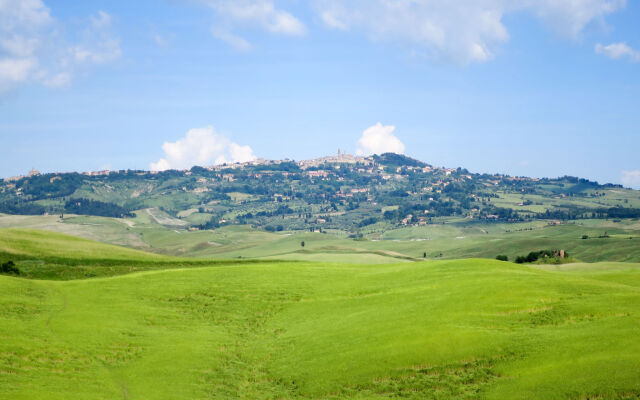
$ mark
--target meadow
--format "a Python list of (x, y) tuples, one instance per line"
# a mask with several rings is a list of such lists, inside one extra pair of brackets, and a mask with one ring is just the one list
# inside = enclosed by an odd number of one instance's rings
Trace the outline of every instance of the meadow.
[[(322, 262), (268, 261), (259, 262), (198, 260), (194, 263), (179, 263), (180, 259), (102, 244), (59, 234), (29, 230), (0, 230), (0, 247), (4, 258), (15, 258), (21, 270), (29, 260), (57, 260), (59, 271), (52, 279), (28, 279), (18, 276), (0, 276), (0, 398), (23, 399), (158, 399), (179, 398), (202, 399), (296, 399), (397, 398), (418, 399), (634, 399), (640, 396), (640, 264), (607, 262), (558, 265), (522, 265), (485, 259), (437, 260), (372, 265)], [(119, 269), (87, 279), (67, 270), (104, 268), (104, 264), (124, 265), (127, 259), (146, 270)]]
[[(0, 228), (28, 228), (53, 231), (158, 254), (186, 259), (229, 259), (321, 261), (374, 264), (421, 260), (426, 256), (430, 260), (469, 258), (494, 258), (501, 253), (513, 260), (517, 256), (544, 249), (564, 249), (577, 260), (587, 262), (611, 261), (640, 262), (640, 222), (632, 219), (618, 220), (590, 219), (555, 225), (547, 221), (515, 223), (478, 223), (462, 218), (443, 218), (438, 223), (422, 226), (411, 226), (392, 229), (378, 229), (374, 226), (362, 231), (364, 237), (354, 240), (345, 231), (329, 230), (318, 233), (299, 231), (269, 232), (246, 225), (232, 225), (212, 230), (191, 231), (184, 226), (179, 227), (167, 216), (156, 210), (149, 212), (143, 210), (136, 212), (136, 217), (127, 219), (68, 215), (62, 221), (56, 216), (34, 216), (0, 215)], [(163, 216), (158, 221), (152, 215)], [(586, 235), (590, 239), (582, 239)]]

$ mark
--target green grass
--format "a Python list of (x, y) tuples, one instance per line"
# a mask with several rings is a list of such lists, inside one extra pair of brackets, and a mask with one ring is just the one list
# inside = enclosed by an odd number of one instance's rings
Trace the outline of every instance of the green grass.
[(21, 272), (20, 276), (24, 278), (55, 280), (68, 280), (119, 275), (134, 272), (172, 268), (187, 268), (225, 264), (234, 264), (248, 261), (234, 260), (212, 260), (172, 257), (100, 243), (69, 235), (45, 231), (26, 229), (0, 229), (0, 262), (13, 261)]
[(116, 277), (62, 282), (38, 281), (0, 276), (0, 398), (23, 399), (157, 399), (178, 398), (201, 399), (341, 399), (346, 398), (379, 399), (399, 398), (416, 399), (628, 399), (640, 397), (640, 264), (613, 264), (545, 266), (530, 267), (487, 260), (472, 259), (372, 266), (366, 265), (273, 262), (259, 265), (222, 266), (142, 272)]
[[(75, 235), (89, 239), (171, 256), (224, 259), (288, 259), (320, 261), (340, 261), (335, 254), (342, 254), (347, 262), (362, 262), (367, 254), (366, 262), (377, 263), (395, 262), (400, 257), (411, 259), (422, 258), (426, 251), (428, 259), (492, 258), (499, 254), (507, 254), (512, 261), (516, 256), (543, 249), (564, 249), (575, 259), (586, 262), (613, 261), (640, 262), (640, 222), (632, 220), (617, 222), (610, 220), (578, 220), (571, 224), (551, 226), (545, 221), (512, 224), (470, 223), (463, 219), (448, 218), (442, 220), (446, 224), (396, 228), (384, 231), (364, 230), (365, 241), (350, 240), (346, 232), (334, 231), (324, 234), (297, 231), (272, 233), (245, 226), (233, 225), (210, 231), (189, 232), (184, 226), (165, 226), (157, 223), (146, 211), (138, 211), (135, 218), (121, 219), (69, 215), (62, 223), (57, 216), (0, 216), (0, 227), (18, 227), (42, 229)], [(606, 232), (611, 237), (604, 239), (597, 238)], [(305, 248), (301, 249), (300, 241), (305, 241)], [(588, 235), (590, 239), (582, 240), (582, 235)], [(203, 214), (193, 214), (194, 219)], [(301, 253), (302, 249), (311, 253)]]
[(69, 235), (30, 229), (2, 229), (0, 233), (0, 252), (18, 256), (28, 256), (71, 259), (87, 259), (85, 258), (112, 260), (131, 260), (135, 261), (142, 260), (159, 261), (164, 258), (158, 255), (112, 245), (104, 244)]
[[(399, 252), (367, 249), (368, 242), (351, 242), (360, 247), (340, 247), (345, 240), (335, 236), (316, 234), (292, 235), (257, 232), (245, 227), (230, 227), (215, 232), (220, 247), (235, 246), (236, 251), (265, 253), (268, 246), (276, 257), (318, 262), (266, 261), (255, 263), (175, 258), (98, 243), (62, 234), (24, 229), (0, 229), (0, 259), (15, 259), (24, 277), (0, 276), (0, 398), (164, 399), (169, 398), (212, 399), (240, 398), (293, 399), (633, 399), (640, 395), (640, 264), (616, 263), (545, 265), (521, 265), (480, 259), (407, 262)], [(457, 230), (446, 225), (438, 233), (443, 241)], [(391, 242), (401, 248), (411, 240)], [(247, 243), (235, 243), (243, 235)]]

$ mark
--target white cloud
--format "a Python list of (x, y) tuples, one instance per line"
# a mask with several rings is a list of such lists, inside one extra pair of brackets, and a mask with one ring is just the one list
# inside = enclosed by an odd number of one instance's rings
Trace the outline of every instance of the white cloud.
[(503, 18), (506, 14), (520, 12), (533, 14), (562, 35), (572, 38), (577, 37), (587, 25), (593, 22), (602, 22), (605, 16), (625, 6), (625, 0), (466, 0), (446, 1), (424, 0), (315, 0), (315, 6), (321, 19), (327, 27), (341, 30), (360, 29), (376, 40), (393, 40), (415, 46), (424, 51), (432, 58), (464, 64), (475, 62), (484, 62), (493, 59), (501, 44), (509, 40), (509, 34), (503, 23)]
[(595, 53), (603, 55), (613, 60), (621, 59), (625, 58), (633, 62), (640, 62), (640, 51), (634, 49), (629, 46), (625, 43), (613, 43), (608, 45), (596, 44), (595, 47)]
[(405, 146), (394, 134), (395, 126), (384, 126), (380, 123), (366, 129), (358, 141), (358, 146), (356, 154), (361, 155), (381, 154), (389, 152), (399, 154), (403, 154), (405, 150)]
[(622, 171), (622, 175), (621, 180), (624, 186), (629, 187), (636, 189), (640, 189), (640, 170), (632, 170), (630, 171)]
[(215, 12), (218, 18), (211, 31), (215, 37), (241, 50), (247, 50), (251, 48), (251, 44), (244, 38), (233, 33), (234, 28), (257, 28), (275, 34), (298, 36), (306, 34), (306, 27), (300, 20), (287, 11), (277, 8), (272, 0), (201, 0)]
[(150, 169), (154, 171), (161, 171), (169, 169), (187, 169), (195, 165), (203, 166), (237, 162), (244, 162), (253, 160), (256, 158), (253, 151), (250, 146), (242, 146), (233, 142), (225, 136), (216, 132), (213, 126), (192, 129), (187, 132), (185, 137), (180, 139), (175, 142), (165, 142), (162, 147), (165, 156), (155, 163), (150, 163)]
[(0, 59), (0, 82), (13, 83), (18, 83), (26, 81), (29, 77), (36, 64), (36, 60), (33, 58), (8, 58), (4, 59)]
[(31, 25), (40, 25), (50, 23), (51, 19), (48, 8), (44, 6), (41, 0), (22, 0), (18, 2), (11, 0), (0, 0), (0, 10), (3, 10), (3, 16), (12, 16), (13, 20), (2, 21), (6, 24), (3, 26), (10, 28), (20, 25), (26, 24)]
[(0, 92), (6, 91), (21, 83), (28, 81), (38, 66), (38, 60), (36, 53), (41, 41), (40, 32), (51, 24), (51, 18), (48, 10), (40, 0), (26, 0), (17, 2), (8, 0), (0, 0)]
[(75, 46), (69, 48), (69, 52), (73, 59), (74, 60), (79, 63), (85, 63), (102, 64), (115, 61), (121, 57), (120, 43), (118, 39), (105, 39), (88, 46), (84, 45)]
[(121, 53), (118, 40), (111, 37), (109, 31), (111, 16), (102, 10), (87, 20), (87, 28), (80, 32), (70, 32), (75, 37), (81, 37), (81, 42), (70, 44), (62, 38), (60, 24), (51, 16), (50, 11), (41, 0), (0, 0), (0, 93), (13, 89), (24, 83), (34, 82), (53, 87), (63, 86), (70, 83), (75, 72), (81, 65), (100, 64), (113, 61), (120, 57)]
[(71, 61), (80, 64), (102, 64), (112, 62), (120, 58), (121, 56), (120, 42), (118, 38), (113, 38), (110, 33), (111, 17), (108, 13), (100, 10), (97, 14), (90, 17), (91, 22), (91, 26), (83, 31), (80, 36), (82, 41), (74, 46), (70, 46), (67, 51), (70, 55), (72, 59)]
[(626, 0), (522, 0), (515, 3), (525, 10), (530, 10), (538, 17), (549, 25), (557, 32), (569, 37), (577, 37), (587, 25), (594, 22), (603, 24), (605, 16), (625, 7), (626, 5)]
[(332, 29), (347, 30), (348, 28), (347, 23), (340, 20), (337, 14), (339, 14), (338, 12), (330, 10), (325, 10), (320, 12), (320, 17), (326, 26)]
[(61, 72), (57, 74), (49, 77), (43, 80), (43, 85), (53, 88), (63, 87), (67, 86), (71, 83), (72, 79), (71, 74), (67, 72)]
[(241, 37), (224, 30), (218, 30), (212, 29), (212, 35), (216, 38), (225, 42), (238, 50), (243, 51), (247, 51), (251, 50), (253, 46), (248, 41)]
[(99, 29), (109, 27), (111, 24), (111, 16), (107, 13), (101, 10), (99, 10), (97, 14), (91, 17), (91, 21), (94, 28)]

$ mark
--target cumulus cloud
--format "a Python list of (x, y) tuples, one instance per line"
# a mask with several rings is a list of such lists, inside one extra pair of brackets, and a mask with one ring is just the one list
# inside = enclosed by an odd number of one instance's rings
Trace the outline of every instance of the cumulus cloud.
[(42, 39), (40, 33), (44, 29), (51, 24), (52, 20), (48, 10), (40, 0), (28, 0), (17, 2), (5, 0), (0, 0), (0, 91), (4, 91), (29, 80), (38, 67), (38, 58), (36, 53), (41, 44)]
[(596, 23), (604, 24), (604, 17), (621, 9), (626, 6), (626, 0), (521, 0), (515, 2), (515, 8), (533, 12), (538, 17), (555, 31), (568, 37), (577, 37), (584, 29), (588, 25), (595, 22)]
[(388, 152), (400, 154), (403, 154), (405, 150), (405, 146), (394, 134), (395, 126), (384, 126), (380, 123), (366, 129), (358, 141), (358, 146), (356, 154), (361, 155), (383, 154)]
[(273, 0), (200, 0), (215, 12), (217, 19), (211, 30), (213, 36), (227, 43), (240, 50), (249, 50), (252, 46), (246, 39), (233, 32), (234, 29), (251, 28), (257, 28), (275, 34), (298, 36), (306, 33), (306, 27), (300, 20), (287, 11), (276, 7)]
[(633, 62), (640, 62), (640, 51), (633, 49), (625, 43), (621, 42), (619, 43), (613, 43), (608, 45), (596, 44), (595, 49), (595, 53), (603, 55), (613, 60), (623, 59), (627, 59)]
[(500, 45), (509, 39), (509, 35), (502, 18), (509, 13), (524, 12), (534, 15), (554, 30), (567, 37), (576, 38), (586, 26), (593, 22), (602, 22), (605, 16), (625, 6), (625, 0), (513, 0), (506, 2), (502, 0), (468, 0), (446, 1), (422, 0), (315, 0), (315, 7), (321, 19), (328, 28), (341, 30), (358, 29), (363, 31), (373, 38), (379, 40), (394, 40), (407, 43), (425, 51), (432, 58), (464, 64), (491, 60), (499, 49)]
[(74, 73), (83, 65), (100, 64), (112, 61), (121, 56), (119, 41), (110, 36), (111, 15), (101, 10), (87, 19), (87, 28), (80, 32), (73, 32), (73, 37), (80, 38), (80, 42), (70, 44), (62, 38), (59, 23), (51, 16), (50, 11), (41, 0), (22, 0), (18, 1), (0, 0), (0, 94), (25, 83), (34, 82), (54, 87), (63, 86), (69, 84)]
[(630, 171), (622, 171), (622, 175), (621, 180), (624, 186), (629, 187), (636, 189), (640, 189), (640, 170), (632, 170)]
[(243, 146), (233, 142), (225, 136), (216, 132), (213, 126), (209, 126), (202, 128), (197, 128), (189, 130), (184, 137), (174, 142), (165, 142), (162, 147), (165, 154), (158, 162), (150, 163), (150, 169), (153, 171), (162, 171), (170, 169), (187, 169), (195, 165), (201, 166), (250, 161), (256, 158), (253, 151), (250, 146)]

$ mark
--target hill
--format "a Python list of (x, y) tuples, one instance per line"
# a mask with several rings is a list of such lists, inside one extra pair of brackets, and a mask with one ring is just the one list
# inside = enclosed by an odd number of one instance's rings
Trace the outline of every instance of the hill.
[(273, 263), (140, 272), (118, 277), (62, 282), (36, 281), (0, 276), (0, 398), (18, 399), (125, 399), (208, 398), (385, 399), (631, 399), (640, 396), (640, 347), (636, 339), (640, 333), (640, 266), (636, 264), (596, 264), (539, 268), (487, 260), (474, 259), (373, 266), (338, 264)]
[(225, 260), (259, 260), (266, 259), (368, 263), (388, 263), (427, 259), (432, 260), (483, 257), (494, 258), (498, 255), (506, 255), (513, 260), (532, 251), (551, 249), (563, 249), (575, 259), (586, 262), (611, 261), (640, 262), (640, 222), (631, 220), (577, 220), (559, 224), (542, 221), (481, 224), (454, 217), (444, 219), (438, 224), (392, 227), (371, 226), (361, 230), (359, 236), (336, 230), (323, 230), (323, 233), (303, 231), (270, 232), (247, 225), (231, 225), (209, 230), (190, 230), (186, 227), (166, 226), (159, 223), (144, 210), (136, 212), (137, 217), (124, 219), (88, 216), (67, 215), (62, 221), (56, 216), (22, 216), (0, 215), (0, 228), (23, 227), (60, 232), (99, 241), (175, 257), (179, 255), (184, 262), (192, 262), (184, 257)]
[(104, 260), (151, 261), (163, 261), (164, 257), (154, 254), (96, 242), (69, 235), (30, 229), (3, 229), (0, 235), (0, 252), (6, 257), (40, 257), (50, 259), (87, 259), (87, 258)]
[(355, 235), (373, 227), (380, 231), (406, 226), (421, 226), (441, 223), (451, 218), (461, 218), (470, 223), (480, 224), (580, 220), (631, 219), (640, 217), (640, 192), (609, 184), (604, 185), (574, 177), (544, 179), (473, 173), (461, 168), (441, 168), (401, 155), (389, 153), (365, 158), (342, 155), (307, 161), (265, 161), (209, 167), (195, 167), (187, 171), (148, 172), (144, 171), (104, 171), (97, 173), (55, 173), (0, 180), (0, 212), (16, 215), (72, 214), (120, 218), (133, 218), (137, 211), (144, 210), (162, 224), (180, 229), (212, 229), (228, 225), (250, 225), (256, 229), (274, 232), (285, 231), (320, 231), (335, 230)]
[(67, 280), (111, 276), (141, 271), (208, 266), (239, 263), (239, 261), (230, 260), (222, 261), (189, 259), (170, 257), (97, 242), (69, 235), (32, 229), (0, 229), (0, 263), (12, 262), (19, 271), (19, 277), (23, 278), (57, 280)]

